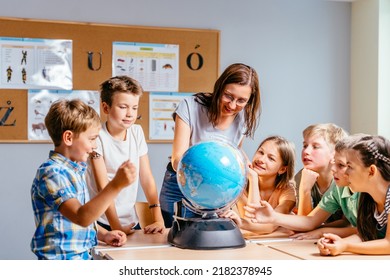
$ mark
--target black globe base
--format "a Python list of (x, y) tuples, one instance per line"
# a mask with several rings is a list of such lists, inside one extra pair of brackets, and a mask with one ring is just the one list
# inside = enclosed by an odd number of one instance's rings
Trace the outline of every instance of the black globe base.
[(176, 247), (184, 249), (205, 250), (211, 250), (229, 248), (241, 248), (247, 246), (241, 232), (237, 226), (232, 220), (223, 218), (213, 218), (209, 219), (197, 218), (187, 218), (189, 219), (180, 218), (174, 220), (173, 224), (168, 234), (168, 243)]

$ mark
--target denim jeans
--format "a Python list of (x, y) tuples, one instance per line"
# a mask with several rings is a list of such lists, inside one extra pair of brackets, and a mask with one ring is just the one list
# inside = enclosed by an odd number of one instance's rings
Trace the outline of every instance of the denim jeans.
[[(175, 202), (181, 201), (184, 197), (178, 185), (176, 173), (169, 164), (168, 164), (163, 181), (159, 199), (161, 207), (162, 214), (164, 219), (165, 227), (169, 228), (172, 226), (174, 211), (174, 206)], [(183, 213), (182, 217), (189, 218), (199, 217), (199, 216), (183, 206), (180, 212)]]

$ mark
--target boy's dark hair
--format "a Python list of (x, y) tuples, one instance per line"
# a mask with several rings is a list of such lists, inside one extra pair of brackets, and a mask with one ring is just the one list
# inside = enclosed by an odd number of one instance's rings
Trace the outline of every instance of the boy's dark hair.
[(142, 87), (138, 81), (128, 76), (115, 76), (102, 83), (100, 86), (101, 101), (105, 103), (110, 106), (112, 105), (113, 95), (117, 93), (129, 93), (140, 96), (144, 93)]

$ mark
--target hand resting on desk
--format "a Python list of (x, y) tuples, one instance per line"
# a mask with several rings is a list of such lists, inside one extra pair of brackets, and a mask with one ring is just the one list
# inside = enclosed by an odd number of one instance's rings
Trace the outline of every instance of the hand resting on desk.
[(144, 231), (145, 234), (153, 234), (158, 233), (162, 234), (165, 228), (164, 224), (160, 222), (155, 222), (149, 225), (145, 226)]

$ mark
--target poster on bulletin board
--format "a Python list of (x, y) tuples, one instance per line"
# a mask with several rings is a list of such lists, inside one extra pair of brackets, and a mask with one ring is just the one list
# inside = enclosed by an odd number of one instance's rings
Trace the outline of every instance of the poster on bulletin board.
[[(215, 81), (219, 75), (219, 66), (220, 31), (211, 29), (173, 28), (124, 25), (11, 18), (0, 18), (0, 38), (9, 38), (0, 42), (0, 49), (4, 57), (0, 54), (0, 143), (46, 143), (50, 142), (39, 124), (43, 118), (41, 108), (33, 108), (39, 104), (34, 102), (31, 90), (62, 91), (98, 91), (100, 84), (114, 75), (125, 75), (136, 76), (145, 90), (139, 105), (139, 117), (136, 123), (142, 125), (147, 143), (171, 143), (173, 134), (168, 132), (173, 123), (171, 116), (172, 111), (158, 111), (157, 106), (169, 106), (176, 102), (171, 101), (157, 102), (153, 100), (151, 109), (149, 100), (150, 92), (176, 93), (178, 98), (184, 92), (212, 92)], [(57, 80), (52, 74), (62, 67), (70, 72)], [(40, 62), (34, 66), (36, 70), (28, 70), (23, 83), (22, 67), (33, 67), (32, 58)], [(137, 60), (146, 67), (131, 68)], [(166, 122), (158, 118), (158, 114), (168, 115)], [(57, 53), (53, 47), (64, 43)], [(31, 80), (32, 76), (39, 77), (40, 81)], [(27, 51), (26, 57), (22, 52), (26, 47)], [(6, 71), (11, 61), (11, 71)], [(148, 71), (136, 73), (135, 69)], [(148, 78), (143, 81), (143, 76)]]
[(17, 89), (72, 89), (72, 40), (58, 40), (42, 39), (22, 38), (0, 37), (0, 67), (1, 71), (0, 88)]
[(48, 133), (45, 125), (44, 120), (51, 105), (54, 102), (61, 99), (65, 99), (69, 100), (74, 99), (79, 99), (90, 106), (95, 109), (96, 112), (100, 113), (100, 107), (99, 92), (95, 91), (77, 90), (72, 91), (62, 90), (29, 90), (28, 93), (28, 140), (50, 140), (50, 137)]
[(183, 93), (161, 92), (151, 92), (149, 95), (149, 138), (152, 140), (173, 140), (175, 123), (172, 116), (177, 107), (181, 100), (182, 100), (187, 96), (193, 95), (193, 93)]
[(142, 86), (144, 91), (150, 92), (153, 91), (178, 91), (179, 85), (179, 46), (171, 44), (158, 44), (142, 43), (120, 42), (113, 42), (113, 76), (127, 75), (137, 80)]

